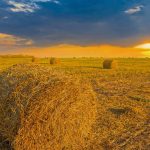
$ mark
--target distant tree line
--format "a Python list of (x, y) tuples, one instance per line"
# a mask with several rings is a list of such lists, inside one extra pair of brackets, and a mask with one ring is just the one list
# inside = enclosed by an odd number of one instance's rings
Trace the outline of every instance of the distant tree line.
[(33, 58), (33, 56), (27, 55), (13, 55), (7, 54), (9, 55), (0, 55), (0, 58)]

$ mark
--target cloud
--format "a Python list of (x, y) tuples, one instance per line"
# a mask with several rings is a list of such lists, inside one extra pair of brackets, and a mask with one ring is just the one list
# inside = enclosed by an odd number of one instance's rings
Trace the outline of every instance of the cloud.
[(56, 0), (31, 0), (34, 2), (51, 2), (56, 4), (60, 4), (60, 1)]
[[(0, 19), (0, 28), (0, 32), (7, 33), (31, 39), (34, 41), (34, 45), (43, 46), (65, 43), (72, 44), (78, 44), (83, 45), (104, 43), (115, 44), (126, 46), (131, 45), (139, 41), (142, 37), (149, 36), (150, 32), (149, 28), (150, 24), (149, 18), (150, 12), (150, 4), (148, 0), (130, 0), (93, 0), (58, 0), (61, 5), (57, 5), (55, 0), (0, 0), (0, 18), (4, 16), (10, 17), (6, 20)], [(26, 12), (20, 13), (13, 13), (7, 10), (14, 6), (6, 4), (6, 1), (14, 1), (20, 3), (24, 3), (29, 5), (34, 4), (38, 5), (39, 9), (34, 9), (34, 13), (31, 15), (26, 15)], [(141, 12), (129, 16), (129, 12), (133, 12), (132, 8), (140, 9), (136, 6), (140, 6)], [(124, 13), (128, 8), (132, 9), (128, 12)], [(144, 8), (141, 8), (142, 4), (144, 6)], [(32, 12), (27, 12), (29, 14)]]
[(34, 44), (33, 43), (33, 41), (29, 39), (21, 38), (13, 35), (2, 33), (0, 33), (0, 46), (26, 46)]
[(0, 21), (4, 21), (9, 19), (9, 17), (7, 16), (2, 16), (1, 18), (0, 16)]
[(13, 6), (9, 9), (13, 12), (31, 12), (29, 13), (36, 11), (34, 10), (39, 9), (39, 6), (34, 3), (24, 3), (12, 1), (8, 1), (8, 4), (11, 6)]
[(17, 1), (8, 0), (6, 1), (9, 6), (10, 6), (9, 10), (11, 10), (13, 12), (21, 12), (28, 13), (32, 13), (39, 9), (40, 9), (40, 5), (37, 3), (42, 3), (49, 2), (57, 4), (59, 4), (61, 3), (57, 0), (27, 0), (25, 1), (23, 0), (19, 2)]
[(129, 9), (125, 11), (125, 13), (131, 15), (142, 11), (142, 8), (145, 6), (142, 5), (140, 5)]
[(5, 20), (6, 20), (10, 17), (6, 16), (3, 16), (5, 17), (1, 17), (0, 19)]

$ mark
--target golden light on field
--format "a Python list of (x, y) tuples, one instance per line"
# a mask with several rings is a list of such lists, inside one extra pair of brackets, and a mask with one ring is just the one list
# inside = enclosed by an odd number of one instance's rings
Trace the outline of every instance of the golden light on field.
[(42, 47), (40, 48), (38, 47), (24, 48), (20, 50), (17, 50), (14, 52), (18, 54), (33, 55), (37, 57), (52, 57), (50, 56), (57, 57), (143, 57), (145, 56), (143, 52), (146, 50), (142, 49), (137, 49), (133, 47), (125, 47), (109, 45), (97, 45), (85, 46), (75, 45), (61, 44), (63, 45), (58, 45), (46, 47)]

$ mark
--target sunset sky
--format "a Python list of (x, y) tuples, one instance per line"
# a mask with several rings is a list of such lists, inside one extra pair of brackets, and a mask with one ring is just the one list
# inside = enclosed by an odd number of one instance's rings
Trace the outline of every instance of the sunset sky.
[(0, 54), (25, 54), (34, 55), (38, 57), (52, 56), (59, 57), (80, 57), (84, 56), (91, 57), (150, 57), (150, 0), (0, 0)]

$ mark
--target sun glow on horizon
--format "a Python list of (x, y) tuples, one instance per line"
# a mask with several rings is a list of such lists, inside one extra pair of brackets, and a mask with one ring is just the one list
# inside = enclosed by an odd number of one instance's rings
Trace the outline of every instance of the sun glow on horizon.
[(55, 45), (41, 48), (42, 47), (36, 47), (17, 49), (19, 50), (17, 50), (13, 52), (17, 54), (32, 55), (38, 57), (145, 57), (145, 55), (143, 52), (146, 50), (142, 49), (137, 49), (133, 47), (125, 47), (109, 45), (98, 45), (86, 46), (76, 45), (63, 44), (59, 45)]
[[(17, 38), (14, 37), (16, 36), (4, 34), (0, 34), (0, 46), (3, 45), (5, 45), (6, 51), (0, 51), (0, 54), (17, 54), (32, 55), (38, 57), (149, 57), (150, 55), (150, 43), (141, 44), (134, 46), (125, 47), (117, 45), (106, 44), (88, 45), (87, 46), (68, 44), (64, 44), (52, 45), (43, 47), (39, 47), (35, 45), (33, 47), (32, 44), (32, 40), (31, 42), (28, 40), (24, 39), (22, 44), (27, 45), (27, 44), (32, 46), (25, 46), (18, 47), (15, 45), (18, 45), (18, 41), (22, 41), (20, 38), (15, 41), (14, 44), (10, 45), (11, 46), (11, 50), (8, 46), (8, 41), (11, 41)], [(6, 46), (6, 42), (7, 40), (7, 44)]]
[(135, 47), (135, 48), (146, 49), (150, 49), (150, 43), (144, 43), (146, 44), (142, 44)]

